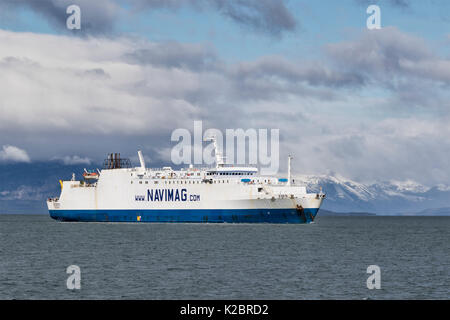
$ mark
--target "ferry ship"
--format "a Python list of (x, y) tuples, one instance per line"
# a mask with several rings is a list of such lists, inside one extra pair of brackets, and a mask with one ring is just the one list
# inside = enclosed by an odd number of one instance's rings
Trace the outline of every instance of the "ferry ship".
[(175, 170), (170, 167), (155, 169), (146, 168), (142, 152), (138, 151), (140, 167), (132, 167), (129, 159), (123, 159), (116, 153), (108, 155), (102, 170), (92, 171), (85, 170), (82, 180), (77, 180), (74, 173), (70, 181), (60, 181), (61, 193), (59, 197), (47, 199), (47, 204), (50, 216), (54, 219), (61, 221), (107, 222), (134, 222), (139, 223), (152, 222), (239, 223), (310, 223), (314, 221), (325, 197), (325, 193), (307, 193), (306, 187), (297, 184), (291, 178), (291, 155), (288, 159), (288, 177), (284, 179), (275, 177), (258, 175), (258, 169), (250, 166), (234, 166), (225, 164), (214, 141), (216, 152), (216, 165), (210, 168), (196, 168), (191, 165), (187, 168)]

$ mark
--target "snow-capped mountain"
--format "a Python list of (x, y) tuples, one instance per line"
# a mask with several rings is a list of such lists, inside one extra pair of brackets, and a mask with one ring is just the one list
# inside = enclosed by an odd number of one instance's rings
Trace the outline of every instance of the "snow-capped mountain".
[(320, 186), (327, 196), (322, 208), (328, 210), (342, 212), (373, 212), (379, 214), (406, 214), (419, 212), (427, 209), (434, 208), (450, 207), (450, 186), (440, 185), (431, 188), (420, 184), (411, 180), (403, 181), (384, 181), (371, 184), (364, 184), (350, 180), (338, 175), (334, 174), (332, 175), (298, 175), (294, 176), (295, 182), (299, 182), (307, 186), (308, 190), (315, 192), (320, 191)]

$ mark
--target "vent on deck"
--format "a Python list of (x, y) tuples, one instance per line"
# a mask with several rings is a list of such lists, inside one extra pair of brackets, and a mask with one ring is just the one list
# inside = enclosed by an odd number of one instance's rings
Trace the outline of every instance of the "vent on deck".
[(107, 159), (105, 159), (103, 165), (103, 169), (114, 169), (127, 168), (131, 168), (131, 163), (129, 159), (127, 158), (123, 158), (123, 160), (120, 156), (120, 153), (111, 153), (110, 155), (109, 153)]

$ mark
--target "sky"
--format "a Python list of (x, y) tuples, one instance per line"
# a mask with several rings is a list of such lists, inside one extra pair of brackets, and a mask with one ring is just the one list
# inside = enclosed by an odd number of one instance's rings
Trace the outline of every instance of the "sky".
[[(136, 149), (142, 149), (150, 165), (170, 162), (171, 134), (177, 128), (193, 129), (194, 120), (202, 120), (204, 128), (233, 129), (263, 128), (280, 130), (280, 172), (286, 172), (285, 158), (290, 154), (294, 155), (293, 172), (307, 174), (338, 174), (359, 182), (412, 180), (425, 185), (450, 184), (450, 111), (448, 87), (450, 83), (450, 2), (445, 0), (358, 0), (326, 1), (228, 0), (0, 0), (0, 162), (6, 163), (43, 161), (58, 159), (68, 164), (99, 162), (110, 152), (120, 152), (136, 160)], [(81, 8), (81, 30), (68, 30), (66, 9), (73, 3)], [(381, 29), (368, 30), (366, 8), (372, 4), (379, 5), (381, 12)]]

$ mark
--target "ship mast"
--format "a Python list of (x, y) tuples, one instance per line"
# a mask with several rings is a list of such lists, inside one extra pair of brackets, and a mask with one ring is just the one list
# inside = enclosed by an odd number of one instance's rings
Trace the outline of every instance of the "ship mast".
[(217, 140), (215, 136), (210, 136), (212, 137), (205, 138), (204, 142), (205, 141), (212, 141), (214, 149), (216, 161), (216, 168), (223, 167), (224, 165), (224, 158), (222, 154), (218, 150)]
[(141, 171), (143, 171), (143, 173), (146, 169), (145, 162), (142, 151), (140, 149), (138, 152), (139, 162), (140, 160)]
[(288, 157), (288, 177), (287, 186), (290, 186), (291, 184), (291, 159), (293, 159), (293, 158), (290, 154)]

